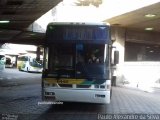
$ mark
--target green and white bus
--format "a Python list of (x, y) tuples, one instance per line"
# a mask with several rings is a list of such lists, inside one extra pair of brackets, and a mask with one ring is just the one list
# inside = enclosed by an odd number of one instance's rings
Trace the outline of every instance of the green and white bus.
[(43, 67), (41, 63), (40, 63), (36, 60), (36, 56), (35, 58), (34, 56), (30, 54), (25, 54), (27, 55), (22, 55), (18, 56), (17, 63), (17, 67), (20, 71), (35, 72), (42, 72)]
[(44, 50), (44, 66), (42, 76), (42, 97), (44, 101), (53, 101), (76, 102), (99, 103), (105, 104), (110, 103), (111, 93), (111, 79), (112, 75), (111, 66), (111, 52), (112, 46), (111, 48), (110, 30), (110, 26), (104, 23), (67, 23), (57, 22), (55, 23), (51, 23), (47, 26), (45, 47)]

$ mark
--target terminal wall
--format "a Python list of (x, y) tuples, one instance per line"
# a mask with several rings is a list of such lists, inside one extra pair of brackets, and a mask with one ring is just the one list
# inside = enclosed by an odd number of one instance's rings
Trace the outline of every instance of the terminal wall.
[(116, 46), (117, 50), (120, 52), (119, 63), (116, 67), (117, 69), (117, 79), (116, 84), (119, 85), (125, 85), (133, 87), (147, 89), (150, 87), (160, 87), (160, 74), (159, 76), (160, 70), (160, 37), (159, 33), (148, 31), (141, 31), (131, 30), (120, 27), (112, 27), (111, 38), (113, 42), (113, 46)]

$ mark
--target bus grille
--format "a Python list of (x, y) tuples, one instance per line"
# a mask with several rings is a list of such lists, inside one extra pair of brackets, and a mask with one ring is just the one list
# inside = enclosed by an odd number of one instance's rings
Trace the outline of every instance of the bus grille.
[[(71, 84), (59, 84), (58, 83), (59, 87), (64, 88), (73, 88), (73, 85)], [(74, 89), (75, 88), (91, 88), (91, 85), (75, 85)]]
[(59, 85), (62, 89), (63, 87), (66, 88), (72, 88), (72, 84), (59, 84)]
[(90, 85), (77, 85), (77, 88), (90, 88), (92, 86)]

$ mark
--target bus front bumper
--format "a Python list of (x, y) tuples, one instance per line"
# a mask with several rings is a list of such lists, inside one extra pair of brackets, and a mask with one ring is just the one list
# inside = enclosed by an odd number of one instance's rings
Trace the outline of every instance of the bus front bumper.
[(43, 94), (44, 96), (43, 97), (45, 101), (56, 101), (73, 102), (79, 102), (92, 103), (109, 104), (110, 102), (110, 93), (111, 95), (110, 91), (101, 90), (83, 89), (63, 89), (53, 88), (55, 89), (51, 88), (45, 88), (44, 87), (42, 95)]

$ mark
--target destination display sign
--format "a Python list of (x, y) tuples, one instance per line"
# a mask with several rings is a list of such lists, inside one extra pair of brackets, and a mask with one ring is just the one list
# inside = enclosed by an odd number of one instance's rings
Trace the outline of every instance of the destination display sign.
[(60, 26), (56, 25), (58, 26), (52, 26), (49, 30), (48, 28), (47, 35), (48, 39), (47, 40), (51, 42), (52, 41), (79, 41), (77, 40), (84, 41), (104, 41), (108, 40), (109, 36), (109, 27), (105, 26), (66, 26), (68, 27), (64, 26)]

